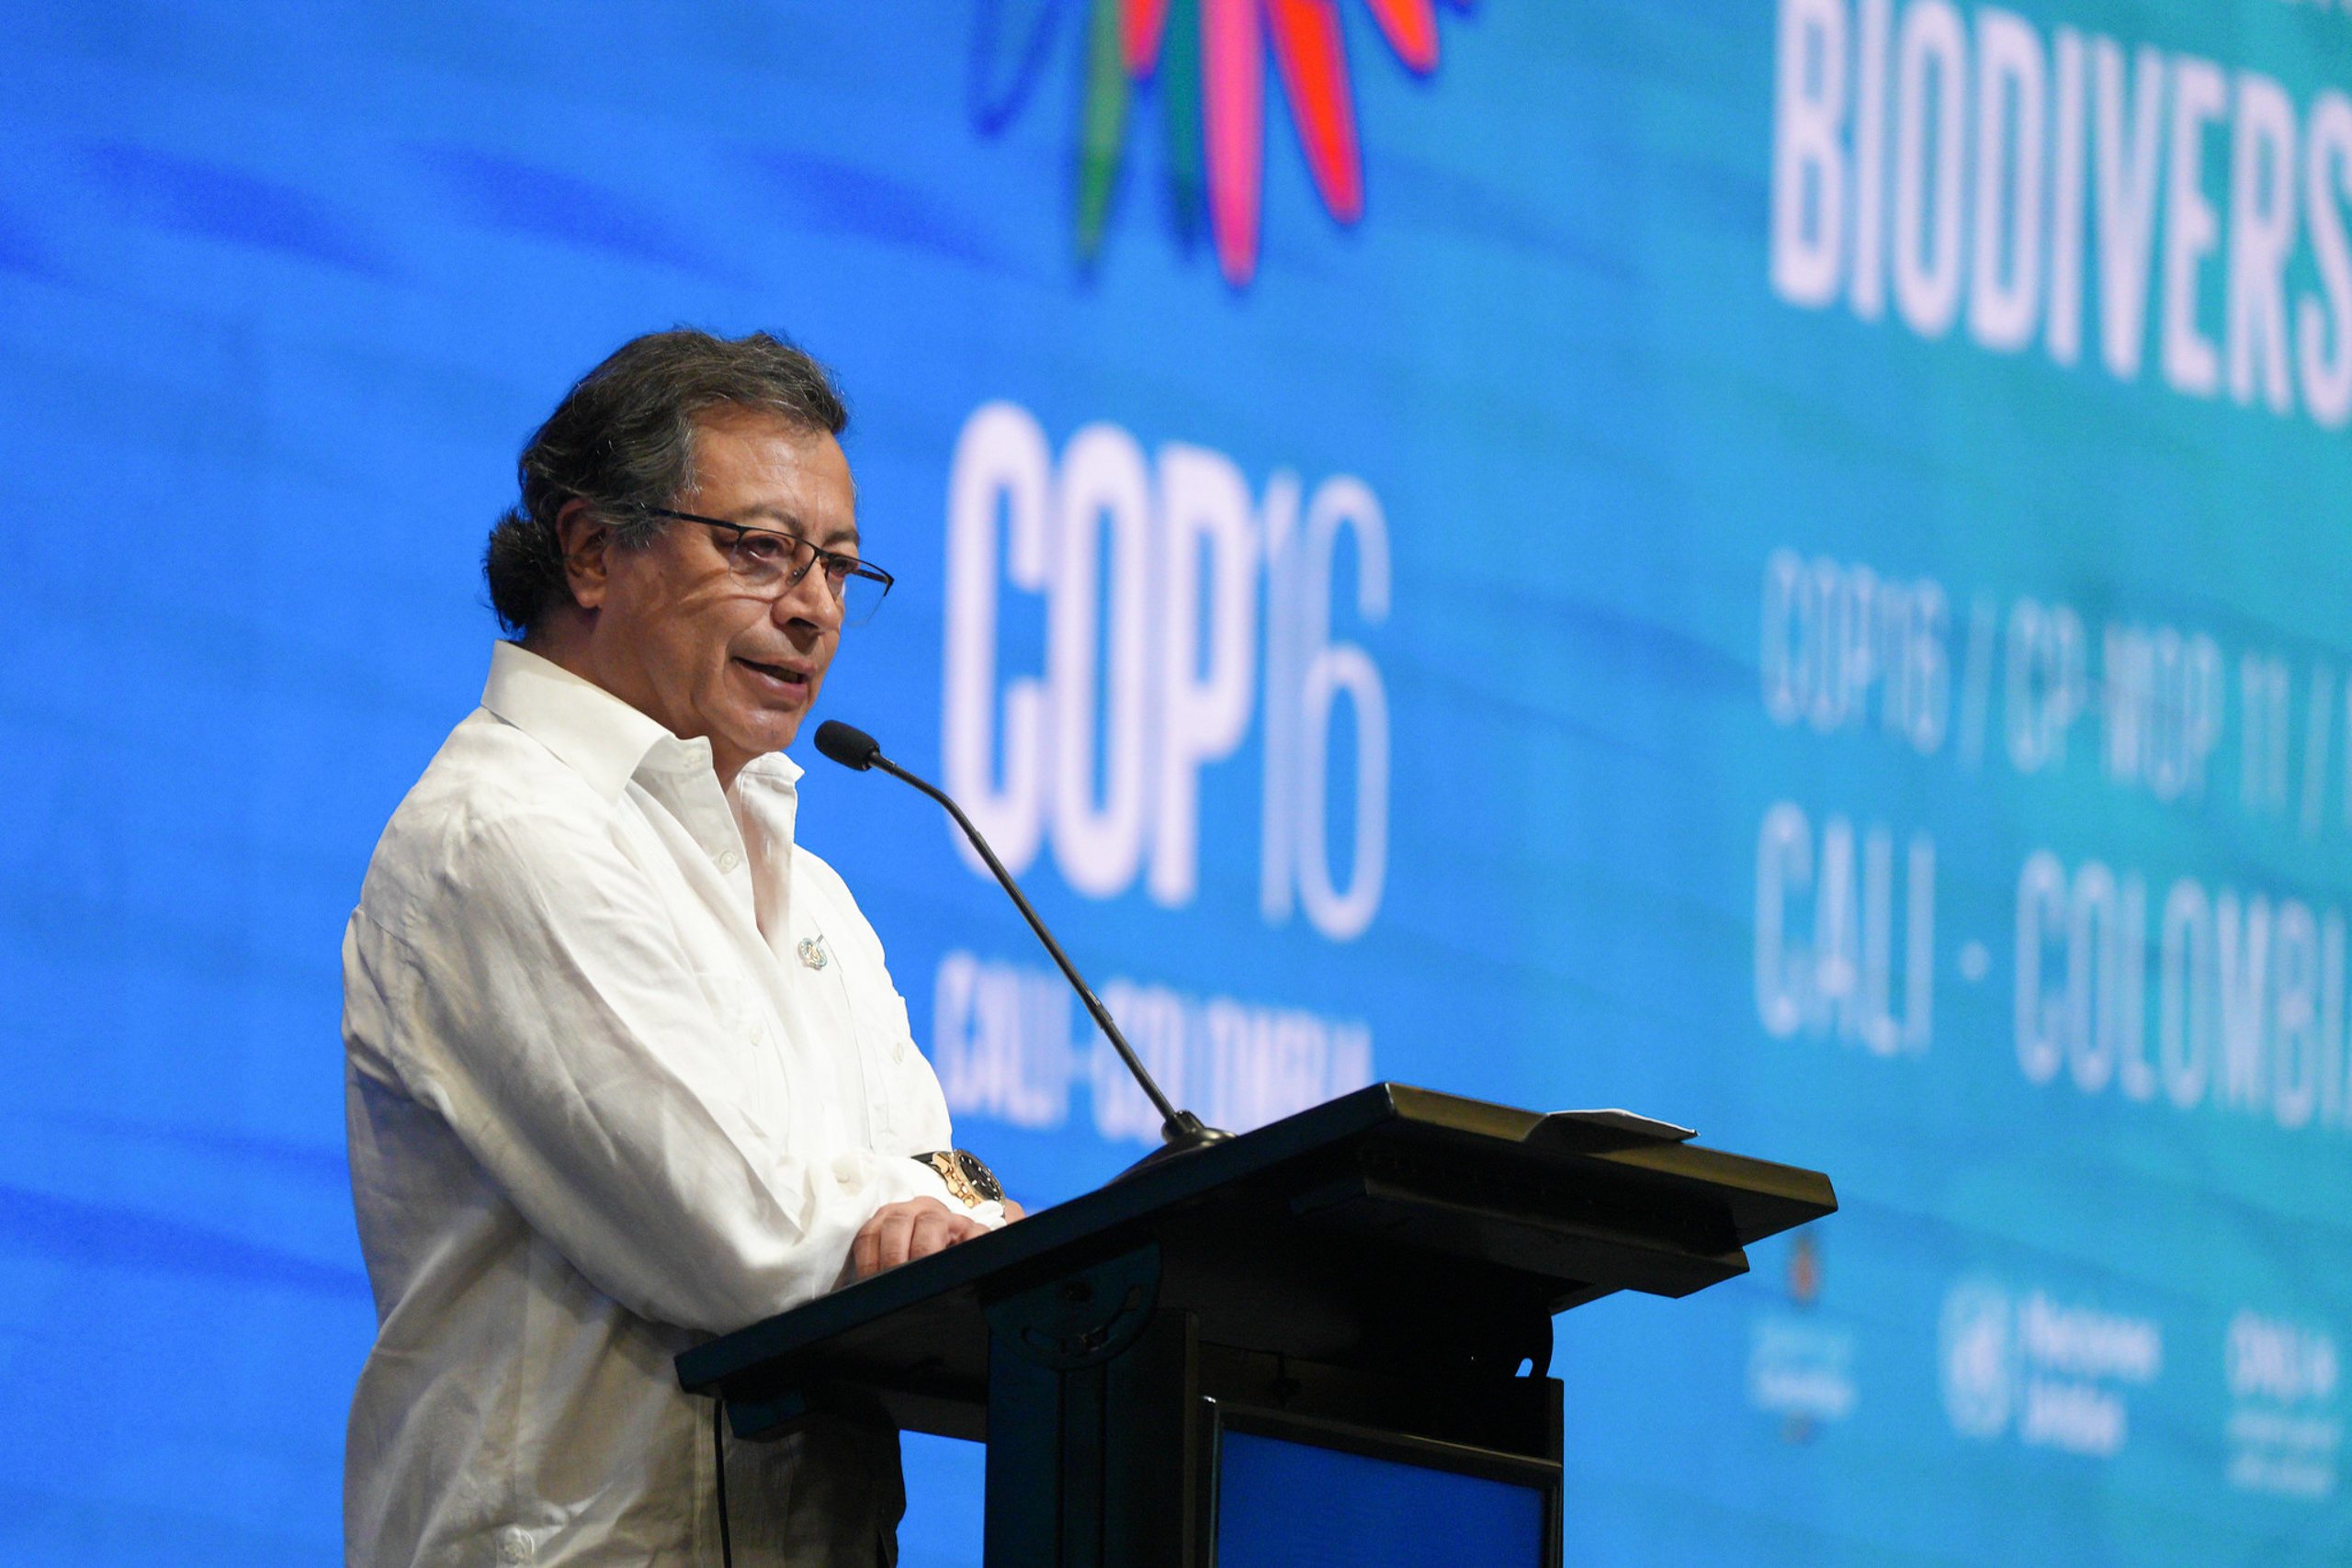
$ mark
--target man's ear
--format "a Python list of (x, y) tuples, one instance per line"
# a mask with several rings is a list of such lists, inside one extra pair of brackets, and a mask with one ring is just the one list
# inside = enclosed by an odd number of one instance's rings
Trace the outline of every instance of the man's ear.
[(575, 603), (584, 610), (599, 608), (607, 592), (611, 540), (611, 527), (594, 516), (586, 500), (575, 496), (560, 510), (555, 527), (563, 556), (568, 587)]

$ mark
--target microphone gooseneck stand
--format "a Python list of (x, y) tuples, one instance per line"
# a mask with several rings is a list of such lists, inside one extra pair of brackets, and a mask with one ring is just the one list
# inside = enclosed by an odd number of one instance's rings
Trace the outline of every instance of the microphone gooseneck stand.
[(1124, 1178), (1164, 1161), (1230, 1139), (1230, 1133), (1205, 1125), (1193, 1112), (1173, 1106), (998, 857), (956, 801), (934, 784), (886, 758), (875, 738), (839, 720), (829, 720), (819, 727), (816, 746), (826, 758), (855, 771), (878, 769), (913, 787), (944, 807), (1004, 889), (1162, 1119), (1162, 1146), (1120, 1174)]

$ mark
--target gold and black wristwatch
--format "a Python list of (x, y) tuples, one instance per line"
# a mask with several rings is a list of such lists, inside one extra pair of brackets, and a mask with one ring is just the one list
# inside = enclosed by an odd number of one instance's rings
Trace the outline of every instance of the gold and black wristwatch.
[(1002, 1201), (1003, 1190), (989, 1168), (977, 1156), (965, 1150), (956, 1149), (922, 1154), (911, 1156), (933, 1169), (942, 1179), (951, 1195), (969, 1209), (989, 1201)]

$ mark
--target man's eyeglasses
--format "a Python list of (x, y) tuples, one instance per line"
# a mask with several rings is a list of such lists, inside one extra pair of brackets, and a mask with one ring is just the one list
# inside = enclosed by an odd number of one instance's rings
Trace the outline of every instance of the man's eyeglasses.
[(645, 508), (647, 514), (729, 530), (734, 536), (727, 547), (729, 570), (735, 580), (749, 591), (774, 596), (799, 583), (813, 567), (820, 564), (825, 583), (842, 608), (842, 626), (860, 626), (871, 618), (894, 582), (891, 575), (852, 556), (821, 548), (795, 535), (663, 508)]

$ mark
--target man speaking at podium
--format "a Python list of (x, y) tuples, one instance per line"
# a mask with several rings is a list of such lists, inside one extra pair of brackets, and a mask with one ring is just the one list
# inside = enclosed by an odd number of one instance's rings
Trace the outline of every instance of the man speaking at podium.
[(362, 1565), (699, 1564), (718, 1562), (723, 1531), (737, 1563), (870, 1564), (892, 1562), (902, 1494), (895, 1431), (831, 1417), (777, 1445), (732, 1445), (673, 1376), (679, 1349), (980, 1233), (1009, 1216), (983, 1167), (954, 1151), (942, 1089), (913, 1043), (878, 942), (835, 872), (795, 842), (797, 768), (780, 754), (808, 716), (843, 632), (876, 604), (891, 580), (862, 558), (840, 398), (813, 359), (765, 333), (733, 341), (683, 330), (632, 340), (575, 386), (521, 455), (521, 504), (495, 525), (485, 558), (492, 607), (518, 640), (495, 646), (481, 706), (459, 723), (393, 817), (376, 851), (344, 944), (349, 1153), (358, 1225), (380, 1322), (349, 1416), (345, 1497), (346, 1558)]

